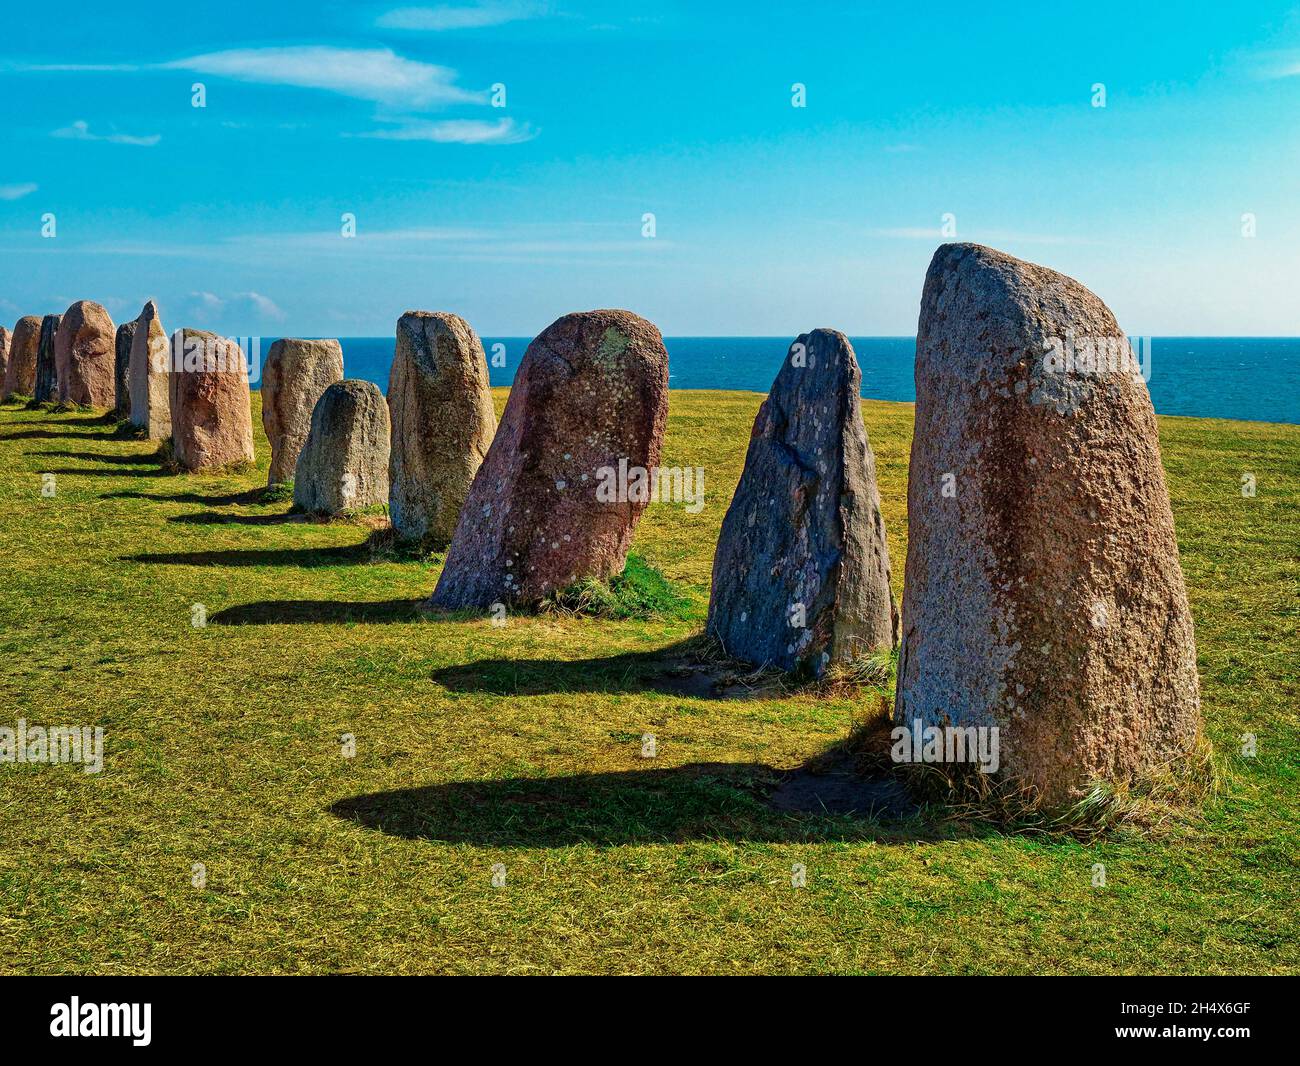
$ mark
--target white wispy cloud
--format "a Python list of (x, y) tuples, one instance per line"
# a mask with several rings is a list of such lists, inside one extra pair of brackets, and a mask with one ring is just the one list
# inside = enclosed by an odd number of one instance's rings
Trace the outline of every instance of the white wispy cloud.
[(306, 45), (218, 51), (176, 60), (159, 65), (164, 69), (175, 69), (257, 83), (323, 90), (384, 104), (412, 107), (465, 103), (485, 103), (488, 95), (455, 86), (456, 72), (450, 68), (408, 59), (388, 49), (353, 49), (328, 46)]
[(271, 298), (255, 291), (237, 292), (226, 298), (208, 291), (193, 291), (188, 294), (192, 307), (200, 313), (219, 315), (229, 308), (233, 312), (252, 312), (269, 319), (280, 320), (285, 319), (285, 313)]
[(539, 3), (515, 2), (488, 2), (469, 5), (442, 5), (427, 7), (406, 7), (390, 10), (379, 16), (375, 24), (379, 28), (420, 31), (441, 31), (482, 28), (538, 17), (546, 13), (546, 6)]
[(12, 201), (22, 198), (36, 191), (40, 187), (35, 183), (28, 182), (14, 184), (0, 185), (0, 200)]
[(517, 123), (511, 118), (503, 118), (494, 122), (469, 119), (457, 119), (438, 121), (412, 121), (395, 128), (370, 131), (357, 136), (370, 138), (401, 141), (424, 141), (440, 143), (473, 144), (514, 144), (530, 140), (537, 136), (537, 131), (525, 123)]
[(50, 137), (87, 141), (99, 141), (117, 144), (144, 147), (152, 147), (158, 144), (162, 138), (160, 134), (142, 135), (133, 135), (118, 133), (97, 134), (91, 131), (87, 122), (83, 120), (77, 120), (69, 126), (52, 131)]

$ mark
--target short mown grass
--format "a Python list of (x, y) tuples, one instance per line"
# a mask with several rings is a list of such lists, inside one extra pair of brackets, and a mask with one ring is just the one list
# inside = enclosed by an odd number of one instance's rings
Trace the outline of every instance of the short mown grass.
[[(880, 714), (894, 665), (878, 658), (816, 687), (754, 684), (728, 700), (680, 686), (662, 664), (699, 653), (715, 539), (740, 472), (758, 394), (673, 392), (663, 464), (707, 469), (704, 510), (654, 504), (639, 527), (626, 580), (532, 615), (439, 617), (423, 610), (442, 559), (394, 550), (367, 521), (314, 522), (289, 514), (290, 496), (265, 493), (268, 453), (256, 406), (257, 470), (212, 478), (165, 473), (151, 444), (90, 413), (0, 407), (0, 724), (98, 724), (106, 730), (105, 771), (89, 776), (73, 766), (0, 765), (0, 971), (48, 973), (447, 973), (660, 972), (1101, 973), (1296, 972), (1300, 967), (1296, 928), (1300, 560), (1300, 428), (1163, 417), (1161, 439), (1196, 625), (1205, 717), (1218, 784), (1198, 812), (1143, 830), (1122, 823), (1097, 836), (1021, 831), (934, 808), (900, 822), (780, 812), (765, 798), (786, 771), (821, 760)], [(901, 594), (911, 405), (867, 402), (863, 408), (876, 456), (896, 588)], [(793, 864), (806, 866), (807, 887), (791, 886)], [(1257, 495), (1241, 495), (1242, 474), (1255, 475)], [(54, 474), (56, 494), (42, 496), (43, 473)], [(492, 887), (493, 865), (505, 866), (505, 886)], [(1244, 734), (1255, 736), (1256, 756), (1242, 755)]]

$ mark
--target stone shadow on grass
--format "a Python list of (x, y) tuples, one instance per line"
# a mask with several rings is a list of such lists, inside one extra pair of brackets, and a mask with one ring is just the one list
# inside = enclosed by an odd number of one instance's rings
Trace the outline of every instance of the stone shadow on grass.
[[(896, 840), (938, 835), (936, 829), (918, 818), (919, 809), (893, 776), (844, 778), (842, 774), (812, 774), (806, 769), (784, 772), (760, 763), (699, 763), (664, 769), (619, 771), (558, 777), (456, 782), (361, 795), (336, 802), (328, 809), (335, 815), (387, 834), (412, 839), (507, 848), (566, 847), (585, 844), (603, 847), (706, 840), (761, 841)], [(820, 778), (803, 784), (797, 795), (787, 793), (790, 781)]]
[[(116, 468), (58, 468), (47, 471), (57, 474), (72, 476), (91, 477), (161, 477), (173, 476), (167, 471), (156, 465), (156, 461), (151, 458), (145, 461), (155, 464), (152, 468), (146, 469), (138, 467)], [(102, 461), (121, 462), (133, 461), (131, 457), (99, 457)]]
[(700, 639), (694, 636), (669, 646), (643, 652), (629, 652), (605, 657), (574, 660), (548, 659), (485, 659), (435, 670), (431, 680), (454, 692), (484, 692), (499, 695), (538, 695), (556, 693), (591, 692), (615, 693), (651, 690), (677, 696), (705, 699), (744, 699), (773, 697), (770, 684), (758, 688), (741, 682), (733, 665), (712, 662), (699, 655)]
[(253, 489), (221, 494), (204, 494), (193, 492), (158, 494), (145, 493), (133, 490), (123, 490), (102, 494), (101, 499), (134, 499), (158, 502), (170, 502), (187, 503), (210, 507), (244, 505), (251, 506), (260, 504), (266, 488), (261, 487)]
[(363, 601), (354, 602), (317, 600), (265, 601), (229, 607), (208, 616), (207, 623), (222, 625), (378, 623), (419, 622), (427, 617), (420, 611), (425, 599), (409, 600)]
[(77, 451), (57, 450), (59, 451), (26, 451), (25, 455), (76, 459), (86, 461), (104, 463), (141, 464), (159, 466), (159, 462), (156, 453), (122, 455)]
[(173, 523), (208, 525), (236, 524), (262, 526), (286, 524), (302, 524), (310, 522), (310, 516), (300, 513), (280, 513), (260, 515), (244, 515), (219, 511), (207, 511), (196, 513), (172, 516), (166, 520)]
[(164, 553), (144, 553), (120, 557), (121, 561), (161, 565), (215, 566), (260, 566), (309, 567), (347, 565), (369, 562), (373, 557), (367, 541), (358, 544), (333, 547), (267, 549), (241, 549)]

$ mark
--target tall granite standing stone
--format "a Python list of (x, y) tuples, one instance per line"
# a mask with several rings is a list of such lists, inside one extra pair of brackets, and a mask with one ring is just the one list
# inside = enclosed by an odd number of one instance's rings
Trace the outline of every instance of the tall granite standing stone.
[(466, 499), (431, 604), (443, 609), (486, 608), (497, 602), (530, 606), (580, 579), (606, 579), (621, 573), (637, 522), (648, 502), (650, 478), (659, 461), (668, 403), (668, 357), (659, 332), (650, 322), (622, 309), (569, 314), (553, 323), (529, 345), (516, 377), (499, 427)]
[(235, 342), (206, 331), (184, 329), (172, 336), (169, 397), (174, 462), (185, 471), (220, 470), (254, 462), (254, 452), (248, 372), (244, 353)]
[(37, 403), (52, 403), (58, 401), (58, 380), (55, 349), (55, 342), (62, 315), (58, 314), (45, 315), (41, 322), (36, 369), (36, 377), (33, 398)]
[(24, 316), (16, 322), (9, 344), (9, 359), (6, 367), (2, 394), (0, 400), (6, 400), (15, 395), (33, 397), (35, 389), (36, 368), (41, 326), (41, 319), (36, 316)]
[(131, 424), (145, 430), (148, 438), (162, 440), (171, 437), (169, 341), (161, 323), (157, 304), (151, 300), (146, 303), (136, 321), (136, 329), (132, 339), (128, 370), (128, 384)]
[(862, 419), (860, 397), (861, 373), (852, 347), (844, 334), (821, 328), (796, 338), (755, 421), (741, 479), (723, 522), (715, 556), (707, 629), (737, 659), (820, 677), (830, 663), (850, 661), (871, 650), (891, 650), (897, 640), (898, 614), (890, 587), (890, 563), (872, 453)]
[(301, 449), (294, 474), (294, 504), (305, 512), (332, 515), (385, 503), (388, 496), (388, 465), (391, 429), (387, 403), (381, 391), (373, 383), (357, 380), (342, 380), (327, 387), (312, 411), (308, 436)]
[(1128, 781), (1185, 757), (1199, 738), (1200, 713), (1194, 637), (1149, 393), (1114, 317), (1101, 300), (1072, 278), (978, 245), (949, 244), (936, 251), (924, 284), (917, 342), (915, 423), (908, 488), (909, 535), (895, 716), (901, 725), (998, 727), (1001, 770), (1054, 805), (1076, 799), (1093, 780)]
[(118, 326), (115, 339), (115, 395), (114, 414), (121, 419), (129, 418), (130, 413), (129, 372), (130, 353), (135, 333), (139, 324), (137, 319)]
[(485, 355), (479, 337), (463, 319), (450, 313), (413, 311), (402, 316), (397, 325), (395, 357), (390, 373), (388, 396), (393, 432), (390, 459), (390, 518), (398, 535), (429, 550), (441, 550), (449, 544), (470, 486), (492, 442), (496, 424)]
[(4, 377), (8, 363), (9, 346), (12, 335), (10, 330), (6, 327), (0, 325), (0, 387), (2, 387)]
[(271, 462), (268, 477), (268, 486), (286, 482), (294, 477), (298, 458), (310, 430), (313, 411), (322, 394), (332, 384), (342, 380), (344, 371), (342, 350), (337, 340), (307, 340), (284, 338), (273, 343), (264, 361), (261, 375), (262, 421), (271, 449)]
[(102, 409), (112, 409), (115, 404), (115, 327), (107, 311), (98, 303), (83, 300), (73, 303), (62, 316), (55, 336), (55, 351), (60, 402)]

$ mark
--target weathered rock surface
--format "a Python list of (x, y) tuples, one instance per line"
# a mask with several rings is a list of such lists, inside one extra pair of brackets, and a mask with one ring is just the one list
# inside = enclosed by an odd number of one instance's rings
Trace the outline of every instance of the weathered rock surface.
[(149, 439), (166, 439), (172, 435), (170, 408), (170, 344), (162, 325), (156, 303), (151, 300), (146, 303), (137, 319), (129, 357), (128, 386), (130, 397), (130, 417), (133, 425), (145, 429)]
[(243, 352), (236, 343), (206, 331), (184, 329), (173, 335), (170, 354), (169, 397), (174, 461), (186, 471), (218, 470), (255, 461), (247, 367)]
[(358, 380), (342, 380), (327, 387), (312, 412), (308, 437), (300, 452), (294, 476), (294, 504), (306, 512), (334, 515), (387, 502), (388, 494), (388, 465), (391, 430), (388, 407), (382, 392), (372, 383)]
[(0, 388), (3, 388), (3, 381), (8, 363), (8, 358), (9, 346), (12, 334), (8, 327), (0, 326)]
[(530, 344), (518, 371), (498, 431), (469, 491), (431, 604), (445, 609), (486, 608), (495, 603), (531, 605), (579, 579), (605, 579), (621, 573), (635, 527), (648, 501), (649, 475), (658, 463), (667, 411), (668, 359), (659, 331), (648, 321), (621, 309), (568, 314), (551, 325)]
[(16, 323), (9, 341), (9, 357), (5, 372), (2, 400), (14, 395), (33, 397), (35, 389), (36, 367), (41, 325), (41, 319), (35, 316), (23, 316)]
[(1001, 770), (1054, 804), (1072, 800), (1093, 780), (1126, 781), (1185, 756), (1198, 740), (1200, 717), (1194, 636), (1146, 382), (1128, 368), (1069, 368), (1060, 357), (1065, 345), (1117, 348), (1122, 332), (1104, 303), (1074, 279), (982, 246), (953, 243), (937, 250), (924, 283), (917, 343), (915, 423), (908, 488), (909, 537), (896, 708), (899, 724), (999, 727)]
[(118, 326), (115, 339), (115, 392), (114, 413), (119, 418), (128, 418), (130, 414), (129, 371), (130, 354), (135, 333), (138, 327), (138, 319)]
[(448, 547), (472, 481), (489, 449), (496, 427), (486, 359), (479, 337), (464, 320), (454, 314), (416, 311), (407, 313), (398, 321), (395, 356), (390, 373), (388, 396), (393, 432), (390, 459), (390, 519), (399, 536), (432, 551)]
[(897, 638), (898, 614), (890, 588), (890, 564), (872, 453), (863, 424), (860, 399), (861, 372), (849, 340), (837, 331), (820, 329), (796, 338), (755, 421), (742, 476), (723, 522), (715, 556), (707, 629), (738, 659), (819, 677), (832, 662), (848, 662), (873, 649), (891, 650)]
[(62, 317), (61, 313), (44, 316), (41, 322), (37, 358), (35, 384), (33, 398), (38, 403), (54, 402), (58, 400), (58, 381), (55, 350), (55, 340)]
[(58, 397), (61, 402), (109, 410), (115, 406), (115, 327), (107, 311), (98, 303), (83, 300), (73, 303), (62, 316), (55, 337), (55, 354), (58, 383)]
[(268, 486), (286, 482), (293, 478), (299, 455), (310, 431), (313, 411), (322, 394), (332, 384), (342, 380), (344, 371), (342, 350), (337, 340), (307, 340), (284, 338), (273, 343), (264, 361), (261, 374), (262, 422), (271, 447), (271, 462), (268, 478)]

